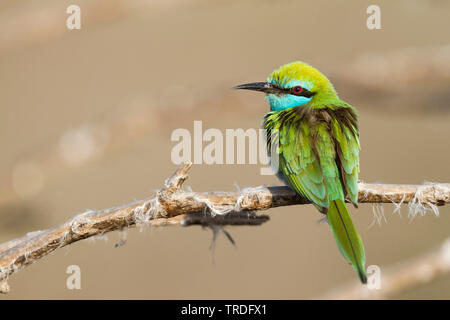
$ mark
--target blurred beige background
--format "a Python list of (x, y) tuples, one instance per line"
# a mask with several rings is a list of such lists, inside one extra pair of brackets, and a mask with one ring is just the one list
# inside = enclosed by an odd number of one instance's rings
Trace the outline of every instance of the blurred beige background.
[[(330, 77), (342, 98), (359, 109), (361, 126), (361, 179), (367, 182), (399, 183), (450, 182), (449, 160), (450, 112), (450, 3), (446, 1), (377, 1), (381, 8), (382, 30), (366, 29), (366, 9), (373, 1), (108, 1), (33, 1), (1, 0), (0, 8), (0, 243), (32, 231), (50, 228), (87, 209), (102, 209), (150, 196), (176, 168), (170, 158), (172, 131), (177, 128), (193, 129), (193, 120), (203, 120), (203, 128), (258, 128), (267, 107), (262, 95), (229, 90), (232, 86), (251, 81), (263, 81), (274, 68), (294, 60), (305, 60)], [(227, 229), (238, 243), (236, 249), (221, 236), (218, 240), (214, 261), (210, 250), (211, 232), (198, 227), (127, 230), (127, 244), (114, 249), (121, 236), (116, 232), (107, 234), (107, 240), (83, 241), (62, 249), (11, 277), (11, 292), (0, 299), (34, 298), (235, 299), (296, 299), (320, 296), (337, 287), (356, 280), (352, 270), (340, 256), (327, 225), (317, 223), (322, 216), (310, 206), (296, 206), (269, 210), (271, 221), (259, 227), (231, 227)], [(401, 216), (393, 214), (394, 205), (384, 205), (386, 221), (370, 227), (374, 219), (373, 206), (364, 204), (351, 212), (365, 243), (368, 265), (391, 266), (423, 253), (439, 245), (449, 235), (450, 207), (441, 207), (439, 218), (430, 213), (411, 219), (405, 206)], [(235, 183), (241, 187), (279, 184), (275, 177), (259, 175), (259, 165), (198, 165), (193, 167), (187, 185), (198, 191), (235, 189)], [(391, 298), (450, 298), (450, 275)], [(81, 6), (82, 30), (67, 30), (65, 9), (72, 3)], [(66, 267), (73, 264), (79, 265), (82, 273), (82, 290), (66, 290)]]

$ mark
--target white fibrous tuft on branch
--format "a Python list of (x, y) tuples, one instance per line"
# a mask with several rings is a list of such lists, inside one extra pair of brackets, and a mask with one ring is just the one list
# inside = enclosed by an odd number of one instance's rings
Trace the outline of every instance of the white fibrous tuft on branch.
[[(256, 212), (276, 207), (311, 203), (306, 199), (301, 197), (287, 187), (277, 186), (269, 187), (263, 186), (247, 188), (232, 192), (194, 192), (180, 189), (187, 178), (191, 162), (180, 166), (172, 176), (165, 181), (164, 187), (151, 198), (104, 210), (96, 211), (90, 210), (75, 216), (63, 224), (51, 229), (29, 233), (23, 237), (0, 244), (0, 292), (8, 292), (9, 288), (7, 281), (9, 276), (60, 248), (86, 238), (103, 235), (108, 232), (124, 229), (135, 226), (203, 225), (212, 226), (237, 225), (259, 225), (270, 219), (265, 215), (257, 215)], [(359, 203), (382, 203), (409, 204), (410, 215), (422, 214), (430, 210), (437, 214), (437, 206), (450, 203), (450, 184), (431, 183), (422, 185), (399, 185), (359, 183)], [(118, 246), (126, 241), (122, 239)]]

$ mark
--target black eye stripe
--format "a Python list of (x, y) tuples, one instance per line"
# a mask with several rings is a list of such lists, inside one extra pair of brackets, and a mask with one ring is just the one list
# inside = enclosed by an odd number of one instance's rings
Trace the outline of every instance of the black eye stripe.
[(274, 84), (271, 84), (273, 93), (272, 91), (271, 93), (278, 94), (289, 94), (299, 96), (303, 96), (307, 98), (309, 98), (313, 97), (316, 93), (317, 92), (312, 92), (303, 87), (300, 87), (303, 89), (298, 93), (294, 92), (294, 89), (295, 87), (284, 89), (286, 88), (282, 88)]
[(309, 98), (310, 98), (316, 94), (315, 92), (312, 92), (308, 90), (307, 89), (302, 87), (302, 90), (298, 93), (294, 92), (294, 89), (292, 88), (286, 89), (280, 88), (276, 88), (286, 94), (296, 95), (299, 96), (303, 96)]
[(310, 91), (306, 89), (302, 89), (304, 90), (298, 95), (304, 96), (308, 98), (309, 98), (315, 95), (315, 93)]

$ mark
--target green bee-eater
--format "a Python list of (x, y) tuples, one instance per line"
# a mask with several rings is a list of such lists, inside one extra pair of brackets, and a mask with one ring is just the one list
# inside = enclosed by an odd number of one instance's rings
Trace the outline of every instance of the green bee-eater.
[[(273, 152), (277, 152), (278, 164), (275, 170), (279, 178), (297, 193), (311, 201), (318, 210), (326, 216), (339, 249), (342, 254), (351, 264), (363, 283), (367, 282), (365, 267), (365, 254), (363, 244), (350, 216), (345, 203), (346, 196), (357, 208), (358, 196), (359, 151), (360, 150), (357, 111), (350, 105), (340, 99), (330, 81), (316, 69), (303, 62), (294, 62), (278, 68), (269, 76), (267, 82), (250, 83), (238, 86), (234, 89), (254, 90), (264, 92), (270, 105), (270, 112), (264, 116), (263, 126), (267, 132), (268, 150), (274, 167)], [(277, 140), (278, 146), (274, 148), (272, 144)]]

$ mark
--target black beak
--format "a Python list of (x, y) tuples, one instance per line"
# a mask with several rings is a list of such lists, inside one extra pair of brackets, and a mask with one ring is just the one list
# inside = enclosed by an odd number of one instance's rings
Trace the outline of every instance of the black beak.
[(258, 91), (266, 93), (280, 93), (279, 89), (274, 87), (272, 84), (265, 82), (254, 82), (256, 83), (252, 83), (244, 84), (233, 87), (233, 89), (237, 89), (248, 90)]

